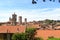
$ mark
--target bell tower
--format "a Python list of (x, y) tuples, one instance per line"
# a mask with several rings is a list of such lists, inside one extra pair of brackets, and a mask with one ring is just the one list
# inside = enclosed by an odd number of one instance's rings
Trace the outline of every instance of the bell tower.
[(14, 13), (13, 15), (12, 13), (12, 25), (16, 25), (17, 17), (18, 16)]
[(19, 16), (19, 24), (22, 24), (22, 16)]
[(25, 18), (25, 24), (27, 24), (27, 18)]

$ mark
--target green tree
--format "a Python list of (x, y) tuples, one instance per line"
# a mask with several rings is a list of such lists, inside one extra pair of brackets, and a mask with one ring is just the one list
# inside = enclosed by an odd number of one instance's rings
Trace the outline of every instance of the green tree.
[(43, 38), (39, 37), (41, 38), (37, 37), (33, 40), (43, 40)]
[(60, 38), (49, 38), (46, 40), (60, 40)]
[(43, 40), (41, 38), (35, 37), (36, 33), (36, 28), (27, 28), (25, 32), (26, 33), (19, 33), (13, 34), (12, 39), (13, 40)]
[(36, 29), (34, 28), (27, 28), (26, 30), (26, 34), (27, 40), (34, 40), (35, 35), (36, 33)]
[(12, 39), (13, 40), (26, 40), (26, 36), (25, 38), (26, 34), (24, 33), (15, 33), (17, 34), (13, 34)]

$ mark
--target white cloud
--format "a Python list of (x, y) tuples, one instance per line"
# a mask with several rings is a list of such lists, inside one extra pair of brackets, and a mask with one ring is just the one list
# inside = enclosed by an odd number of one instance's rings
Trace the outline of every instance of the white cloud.
[[(54, 8), (56, 9), (51, 8), (53, 9), (48, 8), (46, 9), (30, 9), (24, 10), (20, 9), (16, 10), (18, 9), (14, 10), (12, 10), (6, 11), (8, 10), (2, 11), (0, 13), (0, 22), (3, 21), (1, 22), (6, 21), (8, 21), (8, 18), (15, 12), (18, 16), (22, 16), (23, 18), (23, 22), (25, 17), (26, 19), (27, 17), (28, 21), (39, 20), (49, 19), (60, 20), (60, 8)], [(1, 13), (2, 13), (2, 14), (1, 15)]]

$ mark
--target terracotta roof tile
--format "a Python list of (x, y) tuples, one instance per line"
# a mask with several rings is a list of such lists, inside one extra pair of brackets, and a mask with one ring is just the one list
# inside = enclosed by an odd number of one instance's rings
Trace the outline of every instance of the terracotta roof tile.
[[(25, 28), (27, 27), (23, 26), (0, 26), (0, 33), (18, 33), (16, 32), (22, 33), (20, 32), (25, 32)], [(60, 30), (37, 30), (37, 34), (36, 37), (41, 37), (45, 39), (47, 39), (49, 36), (60, 37)]]
[(36, 37), (41, 37), (45, 39), (47, 39), (49, 37), (53, 36), (59, 38), (60, 36), (60, 30), (37, 30), (37, 34)]
[(24, 32), (25, 31), (25, 27), (23, 26), (0, 26), (0, 33), (13, 33), (20, 32)]

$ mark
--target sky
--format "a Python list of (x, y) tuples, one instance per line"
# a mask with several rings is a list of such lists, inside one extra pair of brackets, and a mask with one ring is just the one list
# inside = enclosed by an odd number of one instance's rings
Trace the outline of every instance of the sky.
[[(20, 16), (22, 16), (24, 22), (24, 18), (27, 18), (28, 21), (30, 21), (37, 20), (35, 21), (48, 19), (55, 20), (60, 20), (60, 2), (59, 4), (58, 0), (54, 0), (56, 1), (54, 2), (51, 1), (51, 2), (48, 0), (46, 0), (46, 2), (41, 1), (43, 0), (38, 0), (37, 3), (38, 4), (32, 4), (32, 0), (0, 0), (0, 22), (5, 22), (9, 21), (9, 17), (12, 17), (12, 13), (13, 15), (15, 11), (15, 14), (17, 14), (17, 18)], [(35, 0), (35, 1), (36, 1), (37, 0)], [(17, 19), (17, 21), (18, 21), (18, 20)]]

